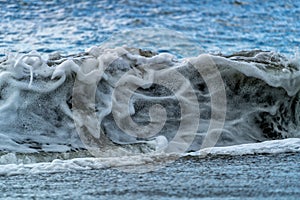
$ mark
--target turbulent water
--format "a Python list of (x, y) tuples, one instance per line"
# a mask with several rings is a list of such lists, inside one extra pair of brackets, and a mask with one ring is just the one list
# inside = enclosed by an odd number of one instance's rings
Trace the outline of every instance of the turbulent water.
[[(299, 88), (300, 75), (298, 60), (289, 60), (283, 56), (272, 52), (256, 51), (241, 52), (230, 55), (216, 55), (202, 54), (198, 57), (179, 59), (168, 53), (158, 53), (132, 48), (103, 49), (94, 46), (85, 53), (66, 57), (56, 54), (50, 55), (48, 60), (44, 60), (37, 52), (15, 56), (9, 56), (1, 62), (1, 100), (0, 104), (1, 114), (1, 151), (21, 153), (52, 152), (84, 152), (86, 148), (94, 155), (102, 157), (107, 155), (120, 156), (126, 151), (128, 155), (151, 152), (182, 153), (188, 151), (197, 151), (204, 147), (223, 146), (260, 142), (269, 140), (299, 137)], [(166, 110), (152, 108), (158, 103)], [(218, 74), (223, 81), (218, 84)], [(298, 151), (297, 144), (292, 151)], [(207, 72), (214, 68), (218, 71)], [(295, 138), (295, 144), (300, 142)], [(217, 127), (216, 122), (222, 124)]]
[(140, 2), (122, 1), (114, 6), (108, 2), (99, 3), (75, 1), (69, 4), (55, 1), (36, 2), (19, 1), (14, 3), (1, 2), (0, 19), (0, 152), (1, 174), (12, 174), (38, 172), (54, 172), (67, 169), (95, 169), (128, 165), (143, 165), (174, 160), (172, 156), (219, 154), (239, 154), (293, 152), (300, 152), (300, 91), (300, 63), (296, 48), (299, 43), (299, 2), (254, 2), (224, 1), (223, 4), (206, 2), (200, 5), (197, 1), (166, 3), (159, 5), (155, 2), (141, 8)]

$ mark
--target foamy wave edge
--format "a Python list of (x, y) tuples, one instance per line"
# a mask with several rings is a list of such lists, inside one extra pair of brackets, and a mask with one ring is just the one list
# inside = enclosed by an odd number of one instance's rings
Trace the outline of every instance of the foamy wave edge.
[[(27, 164), (9, 164), (1, 165), (0, 172), (0, 176), (6, 176), (30, 174), (50, 173), (69, 172), (73, 172), (85, 170), (95, 170), (113, 168), (136, 167), (145, 165), (158, 165), (163, 163), (171, 157), (177, 156), (180, 157), (204, 157), (208, 155), (213, 156), (221, 156), (219, 155), (234, 156), (262, 154), (292, 153), (300, 153), (300, 138), (290, 138), (288, 139), (268, 141), (258, 143), (254, 143), (222, 147), (216, 147), (203, 149), (196, 152), (187, 153), (179, 155), (158, 153), (152, 154), (142, 154), (130, 156), (114, 157), (98, 158), (90, 157), (69, 159), (67, 160), (56, 159), (51, 162), (46, 162)], [(0, 157), (0, 161), (3, 159), (13, 158), (15, 157), (14, 153), (9, 153)]]

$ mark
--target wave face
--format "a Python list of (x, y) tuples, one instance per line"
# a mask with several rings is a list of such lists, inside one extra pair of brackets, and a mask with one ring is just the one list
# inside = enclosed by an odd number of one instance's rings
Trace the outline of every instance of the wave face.
[[(94, 47), (85, 53), (69, 56), (62, 56), (58, 54), (51, 54), (46, 61), (36, 52), (16, 56), (10, 55), (3, 59), (0, 64), (0, 150), (10, 152), (65, 152), (81, 149), (119, 145), (150, 143), (154, 140), (156, 146), (164, 146), (166, 141), (177, 143), (185, 143), (184, 150), (191, 151), (199, 150), (206, 138), (210, 122), (214, 114), (218, 115), (222, 109), (218, 107), (212, 107), (213, 103), (211, 98), (214, 92), (218, 93), (218, 88), (212, 92), (205, 78), (193, 65), (200, 62), (203, 67), (213, 64), (218, 70), (223, 81), (225, 91), (226, 119), (222, 130), (217, 130), (216, 146), (224, 146), (270, 140), (296, 137), (300, 136), (299, 124), (300, 118), (299, 95), (300, 83), (300, 73), (298, 63), (274, 52), (254, 51), (240, 52), (230, 55), (201, 55), (195, 58), (177, 60), (175, 56), (165, 53), (158, 54), (148, 51), (126, 48), (104, 49)], [(163, 77), (171, 77), (168, 83), (154, 80), (159, 73)], [(186, 89), (194, 91), (195, 96), (191, 95), (194, 99), (188, 99)], [(181, 129), (187, 131), (178, 136), (177, 134)], [(119, 86), (127, 84), (127, 89)], [(120, 112), (114, 112), (114, 108), (118, 108)], [(181, 115), (185, 108), (187, 113)], [(195, 115), (198, 109), (200, 116)], [(198, 104), (192, 104), (196, 99)], [(219, 103), (225, 103), (222, 98)], [(126, 95), (121, 98), (118, 94)]]

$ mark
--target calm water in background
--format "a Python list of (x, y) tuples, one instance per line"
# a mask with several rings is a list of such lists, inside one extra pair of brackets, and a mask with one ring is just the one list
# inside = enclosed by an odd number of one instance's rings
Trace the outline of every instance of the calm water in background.
[(293, 54), (300, 43), (300, 1), (278, 1), (274, 0), (266, 1), (256, 1), (246, 0), (241, 2), (232, 0), (212, 1), (189, 1), (185, 0), (165, 1), (137, 1), (133, 0), (119, 1), (41, 1), (25, 0), (23, 1), (0, 1), (0, 55), (3, 56), (7, 52), (27, 52), (35, 49), (41, 52), (52, 52), (57, 51), (68, 54), (80, 52), (93, 45), (98, 45), (109, 37), (112, 33), (146, 27), (162, 27), (182, 32), (194, 40), (208, 52), (221, 52), (226, 53), (249, 49), (256, 49), (271, 50), (283, 53)]
[[(114, 33), (146, 27), (166, 28), (183, 33), (192, 39), (207, 52), (216, 52), (229, 53), (242, 50), (255, 49), (271, 50), (290, 55), (295, 53), (300, 43), (300, 1), (224, 1), (137, 1), (133, 0), (125, 1), (0, 1), (0, 58), (8, 52), (27, 52), (34, 50), (47, 54), (57, 51), (66, 54), (78, 53), (89, 47), (100, 44), (107, 39)], [(300, 194), (299, 177), (299, 166), (300, 158), (299, 154), (277, 154), (269, 156), (219, 157), (209, 159), (184, 158), (159, 171), (143, 174), (132, 174), (112, 169), (59, 173), (55, 174), (21, 175), (0, 178), (0, 197), (16, 199), (52, 198), (66, 199), (83, 197), (88, 198), (132, 198), (168, 198), (172, 199), (181, 198), (211, 197), (216, 198), (243, 197), (258, 198), (270, 197), (296, 199)], [(128, 45), (134, 44), (134, 41), (128, 41)]]

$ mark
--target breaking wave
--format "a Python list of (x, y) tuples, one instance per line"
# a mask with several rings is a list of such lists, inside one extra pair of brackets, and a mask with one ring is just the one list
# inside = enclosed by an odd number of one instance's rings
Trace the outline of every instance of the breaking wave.
[[(221, 108), (212, 108), (211, 91), (204, 77), (193, 66), (192, 60), (199, 62), (204, 66), (208, 65), (207, 57), (218, 70), (222, 78), (226, 95), (226, 116), (223, 130), (219, 130), (216, 146), (225, 146), (261, 142), (269, 140), (289, 138), (296, 138), (300, 136), (300, 108), (299, 101), (300, 77), (299, 62), (295, 59), (289, 59), (277, 53), (257, 50), (240, 52), (230, 55), (203, 55), (193, 58), (185, 58), (179, 59), (174, 55), (167, 53), (159, 53), (133, 48), (120, 47), (112, 49), (103, 49), (99, 47), (93, 47), (86, 52), (68, 56), (63, 56), (59, 54), (41, 55), (37, 52), (33, 51), (27, 54), (17, 55), (10, 54), (0, 60), (0, 151), (5, 152), (27, 153), (46, 152), (75, 152), (98, 148), (102, 151), (106, 149), (122, 149), (129, 152), (149, 152), (157, 150), (164, 150), (167, 144), (173, 140), (181, 126), (181, 121), (185, 119), (186, 127), (192, 126), (199, 117), (199, 122), (192, 136), (184, 134), (176, 141), (179, 146), (188, 141), (188, 146), (184, 146), (184, 151), (198, 151), (206, 137), (212, 115), (218, 115)], [(181, 74), (193, 90), (198, 104), (190, 106), (192, 110), (199, 109), (200, 116), (192, 116), (182, 117), (180, 97), (188, 95), (183, 93), (177, 94), (173, 87), (177, 89), (186, 85), (179, 85), (174, 81), (168, 85), (150, 80), (153, 75), (165, 73), (167, 77), (169, 72), (169, 76), (174, 76), (174, 72)], [(126, 113), (113, 114), (113, 104), (122, 105), (113, 94), (121, 78), (130, 71), (127, 83), (143, 82), (132, 89), (130, 99), (124, 105)], [(116, 118), (130, 119), (141, 127), (154, 124), (148, 131), (160, 123), (161, 118), (151, 112), (151, 108), (158, 104), (163, 107), (166, 118), (162, 126), (154, 133), (143, 133), (143, 128), (136, 129), (138, 133), (129, 134), (121, 127)], [(76, 81), (85, 83), (85, 87), (76, 87)], [(89, 97), (93, 100), (83, 103), (82, 97)], [(73, 109), (83, 107), (84, 115)], [(215, 93), (221, 88), (216, 88)], [(160, 115), (164, 113), (155, 113)]]

